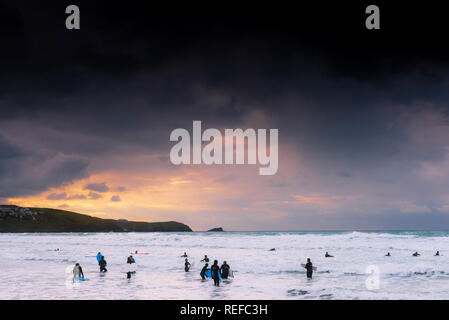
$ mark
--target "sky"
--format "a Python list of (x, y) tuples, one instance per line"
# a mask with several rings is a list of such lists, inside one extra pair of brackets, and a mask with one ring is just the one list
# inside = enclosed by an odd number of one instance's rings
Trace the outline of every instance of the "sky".
[[(150, 4), (140, 1), (123, 2), (105, 1), (47, 1), (33, 3), (22, 1), (0, 1), (0, 196), (0, 202), (26, 206), (59, 208), (106, 218), (122, 218), (141, 221), (181, 221), (197, 231), (221, 226), (226, 230), (350, 230), (449, 229), (449, 49), (445, 38), (444, 11), (435, 6), (407, 7), (380, 2), (381, 30), (366, 30), (364, 9), (370, 3), (362, 1), (343, 1), (292, 6), (287, 3), (244, 5), (238, 3)], [(177, 127), (191, 131), (193, 120), (201, 120), (203, 128), (279, 129), (279, 169), (274, 176), (260, 176), (259, 165), (172, 165), (169, 156), (171, 147), (170, 134)], [(65, 25), (65, 6), (77, 3), (81, 12), (81, 30), (66, 30)]]

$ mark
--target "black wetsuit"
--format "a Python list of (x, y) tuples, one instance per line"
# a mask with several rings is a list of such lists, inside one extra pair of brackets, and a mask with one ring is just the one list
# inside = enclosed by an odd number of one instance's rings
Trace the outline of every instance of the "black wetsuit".
[(106, 266), (107, 264), (106, 259), (105, 261), (104, 257), (102, 257), (99, 263), (100, 267), (100, 272), (107, 272)]
[(222, 279), (227, 279), (229, 275), (230, 266), (227, 264), (223, 264), (220, 269), (221, 271), (221, 275)]
[(189, 272), (189, 269), (191, 265), (189, 262), (185, 262), (185, 272)]
[(204, 266), (201, 271), (200, 273), (200, 277), (201, 276), (203, 280), (207, 278), (205, 278), (205, 273), (208, 268), (206, 267), (208, 266)]
[(84, 278), (84, 274), (81, 266), (79, 266), (79, 273), (82, 278)]
[(212, 277), (214, 281), (214, 285), (216, 286), (219, 286), (219, 275), (220, 269), (218, 265), (216, 264), (215, 264), (211, 267)]
[(305, 267), (307, 271), (307, 278), (312, 278), (313, 270), (313, 266), (311, 262), (308, 262), (305, 266)]
[(73, 271), (74, 275), (74, 279), (76, 277), (80, 277), (84, 278), (84, 274), (83, 273), (82, 268), (79, 264), (78, 268), (78, 272), (77, 274), (75, 270), (76, 266)]
[(204, 258), (204, 259), (200, 261), (208, 263), (209, 262), (209, 258)]

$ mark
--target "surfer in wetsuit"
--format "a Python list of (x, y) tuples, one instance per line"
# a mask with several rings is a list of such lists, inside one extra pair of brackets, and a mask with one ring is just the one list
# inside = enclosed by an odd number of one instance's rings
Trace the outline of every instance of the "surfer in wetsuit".
[(83, 270), (82, 269), (80, 265), (78, 264), (80, 263), (76, 263), (76, 264), (73, 269), (74, 279), (79, 278), (84, 278)]
[(207, 271), (208, 267), (208, 263), (206, 263), (202, 269), (200, 273), (200, 275), (204, 281), (206, 279), (205, 276), (205, 272)]
[(220, 280), (220, 276), (219, 271), (220, 273), (220, 267), (218, 265), (218, 261), (216, 260), (214, 260), (214, 263), (212, 267), (211, 268), (212, 277), (214, 281), (214, 285), (217, 286), (219, 286)]
[(326, 258), (331, 257), (335, 257), (331, 255), (327, 252), (325, 254), (325, 255)]
[(191, 266), (191, 265), (186, 257), (185, 262), (185, 272), (189, 272), (189, 270)]
[(209, 258), (207, 256), (206, 254), (203, 260), (200, 261), (203, 262), (204, 262), (208, 263), (209, 262)]
[(222, 279), (227, 279), (229, 275), (230, 266), (228, 265), (226, 261), (225, 260), (220, 268), (221, 274)]
[(313, 265), (311, 261), (310, 262), (310, 257), (309, 259), (308, 257), (307, 262), (304, 267), (307, 271), (306, 274), (307, 272), (307, 278), (311, 279), (312, 278), (313, 270)]
[(179, 257), (183, 257), (187, 258), (188, 256), (185, 251), (184, 254), (181, 256)]
[(390, 252), (389, 252), (384, 256), (391, 256)]
[(439, 256), (440, 255), (438, 250), (435, 255), (435, 256)]
[(106, 267), (107, 263), (104, 257), (105, 256), (102, 256), (99, 263), (100, 268), (100, 272), (107, 272), (107, 271)]
[(412, 256), (416, 256), (414, 257), (419, 256), (421, 255), (417, 252), (413, 253)]
[[(135, 263), (135, 261), (132, 255), (130, 255), (127, 259), (127, 264), (131, 264)], [(128, 271), (127, 274), (127, 279), (130, 279), (131, 277), (132, 271)]]

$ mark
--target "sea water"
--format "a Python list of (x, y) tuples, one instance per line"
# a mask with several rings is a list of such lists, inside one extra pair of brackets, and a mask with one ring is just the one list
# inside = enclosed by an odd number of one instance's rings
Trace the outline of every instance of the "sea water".
[[(449, 299), (449, 232), (239, 232), (207, 233), (195, 232), (191, 233), (76, 233), (42, 234), (0, 234), (0, 299)], [(199, 274), (203, 265), (200, 261), (205, 255), (222, 263), (225, 259), (234, 271), (235, 277), (214, 288), (212, 280), (202, 280)], [(126, 260), (130, 253), (137, 251), (150, 253), (146, 255), (134, 255), (137, 265), (137, 272), (130, 279), (126, 278)], [(86, 280), (82, 282), (73, 282), (72, 268), (76, 262), (81, 264)], [(309, 257), (317, 268), (311, 280), (306, 278), (305, 269), (300, 266)], [(95, 255), (100, 251), (107, 260), (108, 273), (100, 273)], [(193, 266), (190, 272), (184, 272), (184, 258), (180, 257), (186, 251)], [(336, 257), (332, 258), (323, 257), (326, 251)], [(421, 253), (420, 257), (411, 256), (414, 251)], [(433, 256), (438, 249), (442, 256)], [(391, 257), (384, 257), (387, 252), (391, 252)], [(58, 247), (60, 251), (47, 251)]]

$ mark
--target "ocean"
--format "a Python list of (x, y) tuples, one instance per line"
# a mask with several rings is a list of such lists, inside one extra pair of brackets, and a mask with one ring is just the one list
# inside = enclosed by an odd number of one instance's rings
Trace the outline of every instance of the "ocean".
[[(0, 234), (0, 299), (238, 299), (449, 299), (449, 232), (402, 232), (235, 232), (213, 233), (202, 232), (184, 233), (76, 233), (42, 234)], [(212, 280), (201, 280), (199, 273), (203, 265), (200, 261), (206, 253), (211, 260), (217, 259), (221, 263), (226, 260), (234, 272), (234, 278), (223, 282), (220, 287), (214, 287)], [(134, 255), (137, 265), (137, 273), (126, 280), (126, 258), (134, 251), (150, 253), (146, 255)], [(76, 262), (81, 263), (86, 279), (82, 282), (73, 282), (72, 269)], [(300, 266), (308, 257), (317, 268), (312, 279), (307, 279), (305, 269)], [(95, 256), (100, 251), (107, 260), (108, 273), (100, 273)], [(184, 272), (184, 258), (179, 257), (186, 251), (193, 265), (190, 272)], [(336, 257), (332, 258), (323, 257), (326, 251)], [(411, 256), (414, 251), (421, 253), (419, 257)], [(442, 256), (433, 256), (438, 249)], [(391, 252), (391, 257), (384, 257), (387, 252)]]

